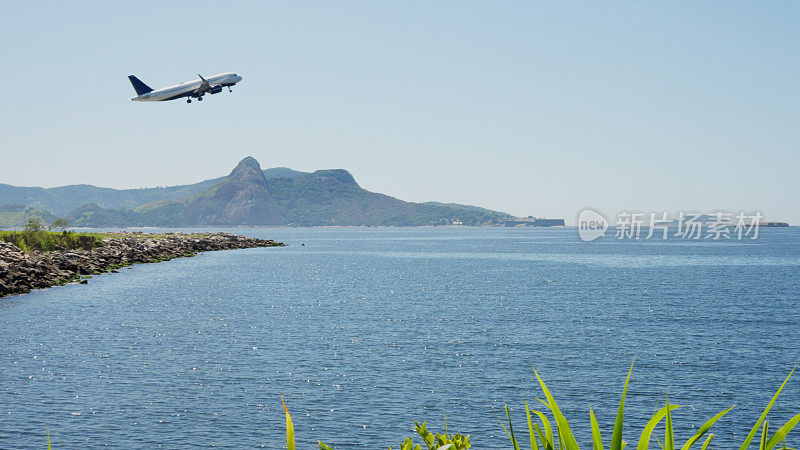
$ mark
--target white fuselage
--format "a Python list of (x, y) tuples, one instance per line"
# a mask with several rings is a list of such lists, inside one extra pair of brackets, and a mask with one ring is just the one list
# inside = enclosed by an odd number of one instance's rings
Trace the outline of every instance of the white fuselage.
[[(198, 79), (186, 82), (145, 93), (131, 99), (133, 101), (162, 101), (171, 100), (184, 97), (192, 97), (194, 92), (202, 86), (202, 80)], [(210, 86), (230, 87), (241, 81), (242, 77), (230, 72), (216, 75), (206, 78)]]

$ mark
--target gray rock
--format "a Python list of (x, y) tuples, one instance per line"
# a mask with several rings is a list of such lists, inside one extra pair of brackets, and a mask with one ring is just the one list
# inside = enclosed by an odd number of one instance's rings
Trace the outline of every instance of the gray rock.
[(116, 267), (138, 263), (153, 262), (187, 256), (192, 256), (198, 252), (231, 249), (280, 246), (284, 244), (270, 240), (264, 240), (223, 233), (206, 234), (201, 232), (188, 234), (178, 233), (160, 237), (150, 237), (140, 232), (129, 233), (121, 232), (118, 237), (108, 238), (103, 241), (104, 245), (90, 250), (71, 250), (46, 253), (34, 252), (25, 253), (16, 246), (0, 240), (0, 297), (12, 294), (24, 293), (36, 288), (43, 288), (72, 281), (83, 275), (108, 271)]

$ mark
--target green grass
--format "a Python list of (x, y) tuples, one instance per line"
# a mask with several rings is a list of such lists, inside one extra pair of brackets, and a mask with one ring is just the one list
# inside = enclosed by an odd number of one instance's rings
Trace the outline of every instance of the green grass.
[[(534, 370), (546, 400), (539, 400), (549, 411), (556, 423), (555, 433), (551, 430), (550, 422), (544, 412), (529, 409), (526, 401), (526, 411), (531, 449), (536, 450), (540, 448), (548, 450), (578, 450), (579, 447), (567, 420), (559, 408), (555, 399), (538, 373)], [(721, 411), (706, 421), (691, 438), (681, 445), (677, 443), (673, 428), (672, 411), (682, 406), (671, 405), (667, 396), (665, 406), (658, 410), (645, 425), (636, 445), (637, 450), (648, 450), (651, 437), (661, 421), (665, 420), (663, 431), (664, 442), (658, 441), (659, 448), (671, 450), (677, 449), (688, 450), (701, 441), (715, 423), (729, 412), (734, 406)], [(759, 450), (771, 450), (777, 448), (786, 448), (785, 441), (788, 434), (800, 421), (800, 414), (793, 417), (770, 436), (768, 423), (766, 417), (794, 371), (792, 370), (772, 398), (742, 443), (740, 450), (748, 449), (760, 428), (761, 434), (758, 446)], [(625, 382), (610, 441), (609, 450), (621, 450), (629, 444), (623, 438), (623, 419), (626, 394), (633, 366), (632, 364)], [(597, 450), (604, 450), (601, 433), (594, 411), (589, 409), (592, 438), (592, 449)], [(506, 406), (508, 429), (501, 421), (501, 425), (506, 431), (513, 449), (521, 450)], [(715, 435), (708, 434), (700, 448), (706, 450)], [(542, 421), (542, 427), (532, 419), (531, 412)], [(540, 432), (543, 426), (546, 432)]]
[[(546, 408), (542, 411), (530, 409), (526, 400), (525, 405), (529, 443), (531, 450), (579, 450), (579, 446), (567, 419), (562, 412), (552, 394), (538, 373), (534, 371), (546, 400), (539, 400)], [(663, 435), (663, 442), (657, 438), (659, 448), (667, 450), (688, 450), (702, 442), (699, 449), (706, 450), (715, 436), (709, 432), (715, 423), (726, 415), (734, 406), (724, 409), (706, 421), (691, 438), (681, 445), (674, 434), (672, 412), (682, 406), (670, 404), (667, 396), (665, 406), (656, 411), (644, 426), (636, 445), (636, 450), (648, 450), (653, 433), (658, 429)], [(748, 449), (759, 431), (758, 450), (788, 449), (785, 441), (788, 434), (800, 421), (800, 413), (794, 416), (770, 435), (770, 427), (766, 417), (794, 371), (793, 369), (778, 389), (742, 443), (740, 450)], [(599, 425), (593, 410), (589, 411), (593, 450), (621, 450), (629, 446), (629, 442), (623, 439), (623, 420), (626, 395), (633, 368), (632, 364), (625, 381), (608, 447), (604, 447)], [(469, 436), (447, 434), (446, 420), (444, 434), (432, 433), (427, 430), (427, 424), (415, 422), (415, 430), (428, 450), (465, 450), (471, 447)], [(507, 425), (501, 421), (501, 426), (509, 438), (509, 447), (514, 450), (522, 450), (522, 440), (517, 438), (507, 404), (505, 408)], [(287, 434), (287, 449), (295, 449), (295, 434), (290, 414), (284, 402)], [(414, 443), (413, 438), (407, 438), (401, 443), (400, 450), (422, 450), (423, 446)], [(331, 446), (319, 442), (320, 450), (332, 450)], [(663, 428), (658, 426), (664, 421)]]
[(282, 397), (280, 402), (282, 402), (285, 413), (286, 426), (287, 440), (287, 450), (295, 450), (295, 442), (293, 422), (292, 421), (291, 416)]
[(40, 217), (30, 217), (22, 231), (0, 231), (0, 241), (12, 243), (24, 251), (50, 251), (76, 249), (83, 249), (87, 250), (104, 245), (101, 239), (105, 238), (101, 234), (91, 233), (77, 233), (66, 230), (68, 223), (64, 220), (57, 220), (51, 225), (52, 229), (61, 229), (61, 232), (47, 231)]
[[(131, 238), (139, 240), (175, 237), (175, 234), (151, 234), (113, 233), (64, 231), (60, 232), (48, 231), (42, 229), (32, 230), (28, 229), (21, 231), (8, 231), (0, 230), (0, 241), (10, 242), (24, 251), (30, 251), (34, 250), (47, 252), (51, 251), (81, 249), (87, 250), (103, 246), (103, 240), (109, 238)], [(209, 236), (213, 233), (192, 233), (191, 236), (196, 237)]]
[(103, 246), (102, 239), (111, 236), (103, 233), (79, 233), (68, 231), (60, 232), (44, 231), (46, 230), (4, 231), (0, 230), (0, 241), (12, 243), (24, 251), (29, 251), (34, 250), (47, 252), (59, 250), (82, 249), (88, 250), (93, 248)]

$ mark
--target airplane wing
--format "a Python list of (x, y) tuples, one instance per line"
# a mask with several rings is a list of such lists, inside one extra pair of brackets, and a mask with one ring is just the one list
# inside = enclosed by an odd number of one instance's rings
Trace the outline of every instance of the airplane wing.
[(210, 90), (210, 86), (208, 81), (199, 74), (198, 75), (202, 82), (200, 86), (194, 91), (194, 94), (199, 95), (201, 95)]

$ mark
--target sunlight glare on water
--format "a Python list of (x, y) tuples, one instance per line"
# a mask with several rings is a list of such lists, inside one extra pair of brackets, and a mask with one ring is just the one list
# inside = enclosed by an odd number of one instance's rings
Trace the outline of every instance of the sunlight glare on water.
[[(763, 230), (757, 242), (616, 241), (580, 242), (574, 229), (435, 228), (232, 229), (233, 232), (284, 241), (289, 247), (213, 252), (94, 277), (85, 285), (71, 285), (0, 299), (0, 442), (2, 448), (44, 447), (47, 426), (54, 448), (192, 446), (281, 448), (285, 443), (281, 393), (293, 414), (299, 448), (310, 448), (319, 440), (344, 447), (385, 448), (412, 434), (413, 420), (428, 420), (430, 428), (441, 430), (445, 413), (449, 430), (472, 434), (474, 448), (508, 448), (499, 420), (507, 402), (519, 428), (525, 430), (523, 401), (542, 396), (532, 370), (534, 365), (553, 391), (583, 445), (589, 442), (588, 409), (594, 408), (604, 432), (609, 435), (627, 368), (636, 359), (626, 406), (626, 440), (635, 442), (644, 422), (669, 394), (671, 404), (692, 405), (674, 413), (679, 437), (688, 438), (709, 416), (736, 403), (737, 407), (714, 427), (718, 447), (730, 447), (741, 440), (800, 356), (800, 229)], [(774, 409), (776, 423), (785, 421), (800, 408), (800, 377), (790, 381)]]

